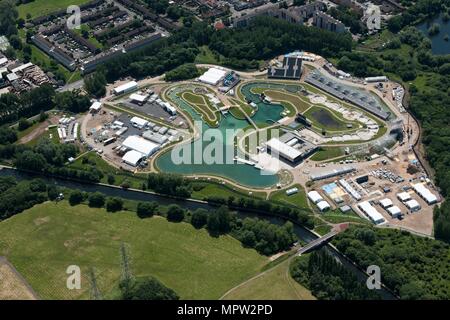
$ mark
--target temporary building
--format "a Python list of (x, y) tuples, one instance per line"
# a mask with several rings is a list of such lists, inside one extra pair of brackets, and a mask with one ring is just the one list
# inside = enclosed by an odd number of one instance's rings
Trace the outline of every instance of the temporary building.
[(388, 208), (387, 209), (388, 213), (390, 214), (392, 218), (397, 218), (401, 215), (401, 211), (399, 207), (397, 206), (392, 206)]
[(113, 93), (117, 95), (124, 94), (131, 91), (136, 90), (138, 87), (138, 83), (135, 81), (131, 81), (117, 87), (118, 88), (113, 89)]
[(291, 195), (296, 194), (294, 193), (298, 193), (299, 189), (298, 191), (298, 188), (294, 187), (295, 188), (291, 188), (287, 190), (286, 191), (286, 195), (290, 196)]
[(144, 119), (137, 117), (133, 117), (132, 119), (131, 117), (130, 123), (134, 126), (140, 128), (144, 128), (148, 123), (148, 121)]
[(322, 196), (316, 191), (315, 190), (308, 192), (307, 197), (315, 204), (323, 200)]
[(319, 210), (322, 212), (326, 210), (330, 209), (330, 206), (328, 202), (323, 200), (321, 201), (316, 204)]
[(436, 196), (427, 188), (422, 183), (418, 183), (413, 185), (413, 188), (417, 194), (423, 198), (429, 205), (436, 203), (437, 203), (438, 200)]
[(148, 96), (144, 95), (136, 94), (131, 94), (129, 98), (130, 98), (131, 101), (140, 104), (144, 104), (142, 103), (146, 102)]
[(387, 198), (380, 200), (380, 205), (385, 209), (391, 207), (393, 204), (392, 200), (388, 198)]
[(158, 151), (160, 146), (157, 144), (149, 141), (141, 137), (137, 136), (130, 136), (126, 138), (122, 144), (122, 146), (128, 149), (137, 151), (144, 155), (148, 157), (157, 151)]
[(201, 82), (213, 85), (217, 85), (225, 76), (227, 72), (223, 70), (216, 68), (211, 68), (207, 71), (201, 76), (197, 79)]
[(367, 215), (372, 222), (376, 224), (380, 224), (384, 222), (385, 222), (385, 220), (381, 214), (367, 201), (366, 201), (359, 203), (358, 206), (362, 211), (363, 213)]
[(97, 101), (96, 101), (90, 106), (89, 110), (92, 112), (97, 112), (101, 109), (102, 103)]
[(408, 208), (409, 209), (412, 211), (417, 211), (421, 209), (421, 207), (419, 203), (414, 199), (413, 199), (411, 200), (410, 200), (406, 202), (405, 203), (405, 204)]
[(345, 179), (340, 179), (339, 182), (340, 185), (354, 198), (358, 201), (361, 200), (361, 196), (359, 192), (354, 189)]
[(407, 192), (401, 192), (403, 193), (399, 193), (398, 192), (397, 197), (400, 201), (405, 202), (411, 199), (411, 195)]
[(122, 157), (123, 162), (124, 162), (129, 165), (136, 167), (137, 166), (139, 162), (144, 156), (143, 154), (137, 151), (133, 150), (129, 151)]

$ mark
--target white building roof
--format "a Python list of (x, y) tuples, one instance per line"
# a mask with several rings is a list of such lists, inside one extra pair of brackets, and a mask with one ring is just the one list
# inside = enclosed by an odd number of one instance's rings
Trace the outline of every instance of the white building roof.
[(198, 78), (199, 81), (209, 84), (213, 85), (217, 85), (221, 79), (225, 76), (227, 72), (223, 70), (216, 68), (210, 68), (210, 69), (203, 74), (203, 75)]
[(131, 89), (138, 86), (138, 83), (135, 81), (131, 81), (126, 83), (122, 85), (121, 85), (114, 89), (114, 90), (116, 93), (120, 93)]
[(142, 103), (143, 101), (144, 103), (147, 98), (147, 96), (145, 95), (135, 94), (131, 94), (129, 98), (134, 101), (137, 101)]
[(420, 204), (414, 199), (408, 201), (404, 204), (410, 209), (411, 209), (411, 210), (420, 208)]
[(123, 161), (128, 164), (134, 166), (136, 166), (138, 163), (144, 156), (143, 154), (137, 151), (133, 150), (129, 151), (122, 157), (122, 159)]
[(279, 139), (275, 138), (271, 138), (266, 144), (266, 146), (270, 148), (273, 151), (286, 158), (293, 160), (301, 156), (301, 152), (294, 148), (282, 142)]
[(392, 206), (387, 209), (387, 210), (392, 217), (393, 217), (397, 216), (401, 214), (401, 211), (399, 207), (397, 206)]
[(27, 68), (33, 66), (33, 63), (29, 62), (29, 63), (24, 64), (11, 70), (12, 73), (14, 73), (22, 71)]
[(138, 117), (135, 117), (131, 118), (130, 122), (139, 126), (142, 127), (146, 126), (148, 123), (148, 121), (144, 119)]
[(383, 217), (368, 201), (366, 201), (359, 203), (358, 206), (375, 224), (379, 224), (385, 221)]
[(8, 61), (9, 60), (5, 57), (1, 57), (3, 58), (0, 58), (0, 65), (3, 65), (7, 63)]
[(6, 76), (8, 80), (9, 81), (11, 82), (16, 80), (20, 78), (19, 77), (18, 75), (14, 73), (9, 73), (11, 74), (7, 74), (7, 76)]
[(407, 201), (411, 199), (411, 195), (407, 192), (401, 192), (403, 193), (399, 193), (398, 192), (397, 197), (403, 202)]
[(383, 208), (387, 208), (392, 206), (393, 204), (392, 200), (388, 198), (386, 198), (381, 200), (380, 199), (380, 203)]
[(138, 152), (139, 152), (145, 156), (149, 156), (155, 152), (159, 149), (159, 145), (149, 141), (141, 137), (137, 136), (130, 136), (123, 140), (125, 141), (121, 144), (128, 149), (134, 150)]
[(437, 197), (427, 188), (422, 183), (418, 183), (413, 185), (413, 189), (422, 197), (424, 198), (426, 202), (430, 204), (433, 203), (437, 202)]
[(322, 196), (316, 191), (314, 190), (309, 192), (308, 191), (308, 195), (307, 193), (309, 199), (314, 203), (318, 203), (318, 202), (323, 200)]
[(328, 202), (323, 200), (321, 201), (316, 204), (320, 211), (323, 211), (330, 208), (330, 206)]
[(90, 110), (96, 110), (96, 111), (100, 110), (100, 109), (102, 105), (102, 103), (97, 101), (96, 101), (91, 105)]

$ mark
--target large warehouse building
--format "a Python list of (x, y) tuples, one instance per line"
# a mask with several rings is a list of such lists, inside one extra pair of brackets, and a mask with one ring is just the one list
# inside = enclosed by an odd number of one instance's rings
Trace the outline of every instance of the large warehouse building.
[(317, 146), (314, 144), (305, 140), (300, 139), (295, 135), (291, 133), (287, 133), (279, 138), (273, 138), (269, 140), (266, 144), (268, 151), (270, 151), (272, 155), (278, 155), (282, 158), (292, 163), (296, 163), (306, 158), (310, 155), (317, 150)]
[(218, 85), (221, 80), (226, 76), (227, 72), (224, 70), (216, 68), (211, 68), (207, 71), (201, 76), (197, 79), (201, 82), (212, 85)]
[(358, 204), (359, 209), (367, 216), (368, 216), (371, 221), (376, 224), (380, 224), (385, 222), (385, 220), (381, 214), (367, 201), (365, 201)]
[(138, 89), (138, 83), (135, 81), (130, 81), (113, 89), (113, 93), (116, 95), (119, 95), (127, 93)]
[(122, 146), (127, 148), (127, 149), (136, 151), (142, 154), (143, 156), (148, 157), (150, 156), (159, 150), (160, 146), (157, 144), (138, 136), (128, 136), (130, 137), (126, 138), (122, 144)]

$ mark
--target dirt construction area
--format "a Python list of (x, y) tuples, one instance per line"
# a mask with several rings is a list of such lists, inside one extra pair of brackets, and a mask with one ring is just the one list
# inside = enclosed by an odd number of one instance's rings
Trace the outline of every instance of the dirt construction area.
[(4, 257), (0, 257), (0, 300), (36, 300), (37, 296), (32, 289), (26, 282), (23, 278), (9, 262)]

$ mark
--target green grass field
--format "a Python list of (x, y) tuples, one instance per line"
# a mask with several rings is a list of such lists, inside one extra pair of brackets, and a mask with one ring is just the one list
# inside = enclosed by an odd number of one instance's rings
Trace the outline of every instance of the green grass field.
[(305, 300), (315, 300), (315, 297), (309, 291), (294, 280), (289, 273), (289, 259), (281, 263), (277, 266), (261, 276), (250, 281), (230, 292), (222, 299), (226, 300)]
[[(64, 201), (57, 204), (48, 202), (37, 206), (0, 223), (0, 255), (6, 256), (43, 299), (74, 299), (89, 298), (89, 286), (86, 272), (91, 266), (96, 270), (98, 286), (104, 296), (111, 292), (117, 284), (121, 274), (120, 259), (120, 243), (126, 243), (131, 259), (132, 273), (137, 276), (152, 275), (177, 292), (182, 299), (217, 299), (228, 290), (256, 274), (268, 263), (268, 259), (258, 254), (255, 250), (242, 248), (240, 242), (230, 236), (211, 237), (205, 230), (196, 230), (188, 223), (170, 223), (162, 217), (139, 219), (134, 213), (128, 212), (108, 213), (103, 209), (95, 209), (82, 205), (72, 207)], [(66, 268), (71, 265), (80, 265), (82, 276), (82, 290), (67, 290), (66, 285)]]
[(330, 159), (339, 157), (345, 155), (345, 154), (344, 150), (340, 147), (321, 147), (321, 149), (314, 154), (310, 159), (310, 160), (315, 161), (322, 161)]
[(180, 97), (188, 103), (193, 107), (195, 111), (201, 115), (203, 120), (211, 127), (216, 127), (219, 123), (220, 117), (220, 113), (213, 107), (206, 96), (187, 91), (180, 93)]
[(18, 6), (19, 17), (25, 19), (28, 14), (33, 18), (45, 15), (56, 11), (62, 9), (64, 9), (71, 5), (78, 5), (83, 4), (88, 2), (90, 0), (33, 0), (35, 1), (24, 4)]
[(301, 209), (305, 209), (310, 210), (307, 200), (305, 191), (304, 190), (299, 184), (297, 184), (290, 187), (288, 188), (292, 188), (295, 187), (299, 189), (299, 192), (289, 196), (286, 193), (286, 189), (277, 191), (271, 194), (270, 199), (271, 200), (277, 201), (291, 205), (295, 206)]

